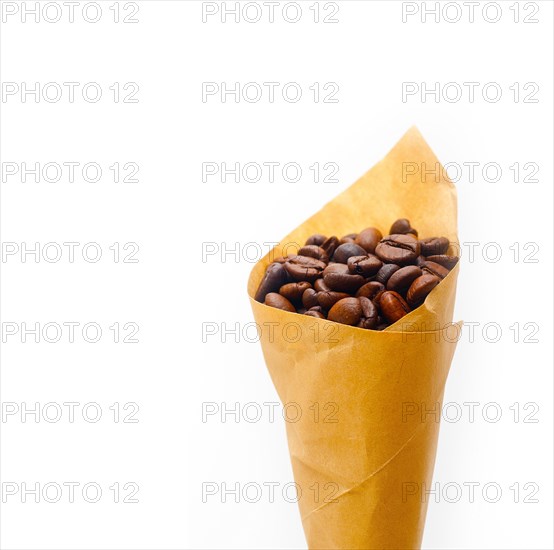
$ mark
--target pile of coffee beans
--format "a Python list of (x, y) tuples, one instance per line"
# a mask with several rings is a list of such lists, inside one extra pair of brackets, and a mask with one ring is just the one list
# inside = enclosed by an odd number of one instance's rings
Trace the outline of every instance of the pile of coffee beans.
[(297, 253), (275, 259), (268, 267), (255, 296), (256, 300), (275, 308), (358, 327), (375, 330), (382, 330), (422, 304), (427, 296), (441, 281), (458, 262), (458, 257), (446, 254), (450, 243), (445, 237), (418, 238), (418, 234), (407, 219), (398, 219), (392, 225), (388, 235), (384, 237), (378, 229), (371, 227), (360, 232), (347, 235), (339, 239), (335, 236), (311, 235)]

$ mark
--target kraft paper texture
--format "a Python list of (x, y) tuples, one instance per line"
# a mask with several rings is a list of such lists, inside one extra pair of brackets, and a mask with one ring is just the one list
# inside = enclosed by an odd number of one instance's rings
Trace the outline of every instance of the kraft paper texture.
[[(375, 225), (385, 236), (393, 220), (406, 217), (419, 232), (419, 237), (445, 236), (457, 244), (457, 202), (455, 187), (446, 177), (437, 159), (417, 129), (412, 128), (405, 134), (388, 155), (351, 186), (284, 238), (278, 246), (253, 267), (248, 283), (248, 291), (267, 367), (287, 414), (286, 426), (289, 450), (298, 494), (298, 503), (309, 549), (415, 549), (421, 546), (428, 498), (424, 492), (431, 487), (444, 388), (461, 326), (452, 322), (458, 266), (431, 292), (424, 304), (382, 332), (361, 329), (279, 310), (257, 302), (253, 298), (267, 265), (277, 256), (293, 252), (313, 233), (342, 236)], [(437, 175), (422, 176), (422, 170), (432, 170), (438, 166)]]

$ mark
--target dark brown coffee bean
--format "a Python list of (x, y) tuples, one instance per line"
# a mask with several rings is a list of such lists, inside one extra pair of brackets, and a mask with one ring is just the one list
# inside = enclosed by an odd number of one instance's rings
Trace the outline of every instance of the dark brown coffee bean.
[(268, 266), (256, 293), (255, 296), (255, 300), (259, 302), (263, 302), (267, 294), (271, 292), (278, 292), (279, 288), (289, 281), (288, 273), (285, 269), (283, 264), (279, 263), (273, 263)]
[(378, 257), (385, 263), (394, 263), (401, 266), (414, 263), (417, 258), (420, 254), (420, 246), (418, 241), (410, 235), (392, 234), (383, 238), (377, 246), (375, 252)]
[(366, 256), (351, 256), (347, 261), (347, 265), (350, 272), (354, 274), (359, 274), (365, 277), (369, 277), (377, 273), (383, 264), (381, 260), (372, 254), (371, 254)]
[(420, 240), (421, 254), (424, 256), (441, 255), (446, 253), (450, 244), (448, 239), (444, 237), (433, 237)]
[(362, 247), (367, 252), (373, 254), (378, 243), (383, 237), (381, 232), (375, 228), (371, 227), (365, 229), (359, 233), (355, 240), (355, 243)]
[(356, 293), (356, 297), (365, 297), (371, 300), (375, 300), (379, 293), (383, 292), (385, 290), (385, 286), (381, 283), (377, 281), (372, 281), (363, 285)]
[(311, 236), (306, 240), (305, 245), (313, 245), (320, 246), (325, 242), (326, 238), (324, 235), (319, 234), (315, 234)]
[(453, 269), (458, 262), (459, 258), (455, 256), (447, 255), (433, 255), (428, 257), (427, 256), (427, 261), (431, 261), (441, 265), (449, 270)]
[(412, 234), (417, 238), (417, 230), (411, 227), (409, 220), (405, 219), (397, 219), (392, 225), (390, 229), (389, 234)]
[(344, 298), (351, 297), (348, 293), (332, 291), (326, 291), (318, 293), (317, 298), (318, 303), (323, 309), (328, 310), (332, 307), (335, 303)]
[(351, 294), (355, 292), (365, 283), (365, 279), (360, 275), (352, 275), (352, 273), (341, 273), (334, 271), (323, 276), (323, 281), (331, 290), (335, 290), (341, 292), (347, 292)]
[(292, 280), (297, 281), (304, 281), (313, 282), (320, 277), (327, 264), (310, 257), (297, 255), (289, 259), (284, 265), (284, 267)]
[(393, 323), (397, 321), (409, 312), (410, 312), (410, 308), (401, 295), (393, 291), (385, 291), (381, 296), (379, 302), (379, 306), (382, 314), (389, 323)]
[(347, 297), (334, 304), (328, 315), (328, 320), (348, 325), (356, 325), (360, 320), (362, 316), (362, 307), (358, 298)]
[(329, 257), (323, 248), (319, 246), (315, 245), (307, 245), (298, 250), (298, 255), (314, 258), (323, 262), (326, 263), (329, 261)]
[(284, 285), (279, 289), (279, 293), (293, 303), (297, 303), (301, 302), (303, 293), (307, 290), (311, 288), (311, 283), (304, 281), (302, 282), (298, 282), (288, 283)]
[(320, 246), (324, 249), (330, 259), (333, 255), (335, 251), (339, 245), (340, 244), (338, 238), (335, 236), (331, 236), (323, 242)]
[(334, 262), (330, 262), (326, 267), (324, 271), (323, 272), (323, 276), (324, 276), (329, 273), (333, 272), (340, 273), (349, 273), (348, 267), (346, 264)]
[(308, 309), (318, 305), (318, 292), (311, 288), (307, 288), (302, 295), (302, 302), (305, 308)]
[(441, 265), (431, 261), (426, 261), (422, 267), (423, 272), (426, 272), (437, 276), (441, 279), (443, 279), (447, 276), (450, 271), (448, 269)]
[(407, 301), (410, 306), (415, 307), (421, 304), (432, 290), (436, 286), (440, 283), (440, 278), (429, 273), (425, 273), (413, 281), (413, 282), (407, 292), (406, 297)]
[(380, 269), (375, 276), (375, 281), (379, 282), (384, 285), (386, 285), (391, 275), (395, 272), (400, 269), (400, 266), (395, 264), (384, 264)]
[(342, 237), (340, 240), (340, 244), (349, 243), (354, 243), (357, 236), (357, 234), (356, 233), (352, 233)]
[(401, 294), (405, 293), (415, 279), (422, 275), (422, 271), (418, 266), (411, 265), (402, 268), (395, 272), (389, 279), (386, 286), (388, 291), (389, 290), (395, 291)]
[(277, 293), (271, 292), (266, 295), (265, 298), (264, 303), (269, 306), (274, 307), (286, 311), (295, 313), (296, 311), (295, 307), (293, 306), (291, 302), (281, 295)]
[(371, 300), (365, 297), (360, 297), (359, 299), (362, 310), (362, 317), (358, 325), (362, 328), (373, 329), (377, 326), (379, 317), (377, 308)]
[(314, 289), (319, 292), (324, 291), (328, 291), (331, 289), (323, 282), (325, 281), (321, 278), (315, 281), (314, 285)]
[(353, 256), (362, 256), (366, 255), (366, 251), (361, 247), (352, 242), (353, 243), (348, 243), (342, 244), (336, 249), (334, 254), (332, 258), (334, 262), (346, 264), (348, 259)]
[(421, 268), (423, 264), (424, 264), (426, 260), (425, 256), (421, 255), (416, 259), (416, 265)]
[(316, 311), (322, 313), (324, 313), (324, 309), (320, 306), (318, 305), (313, 307), (312, 307), (308, 310), (312, 311)]
[(325, 315), (319, 311), (309, 310), (304, 313), (304, 315), (305, 315), (321, 319), (325, 319)]

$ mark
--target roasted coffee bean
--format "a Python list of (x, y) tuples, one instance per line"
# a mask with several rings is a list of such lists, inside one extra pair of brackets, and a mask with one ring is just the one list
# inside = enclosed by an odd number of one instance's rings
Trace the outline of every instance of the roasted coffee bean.
[(274, 307), (286, 311), (295, 313), (296, 309), (289, 300), (284, 297), (280, 294), (273, 292), (266, 294), (265, 298), (264, 303), (269, 306)]
[(329, 320), (348, 325), (356, 325), (360, 320), (362, 316), (362, 307), (358, 298), (349, 297), (340, 300), (332, 306), (329, 312), (328, 317)]
[(405, 219), (397, 219), (392, 225), (390, 229), (389, 234), (413, 234), (416, 238), (418, 234), (416, 230), (411, 227), (409, 220)]
[(315, 281), (314, 285), (314, 289), (319, 292), (324, 291), (328, 291), (331, 289), (323, 282), (325, 281), (321, 278)]
[(338, 238), (335, 236), (331, 236), (323, 242), (320, 246), (324, 249), (330, 259), (333, 255), (335, 251), (339, 245), (340, 244)]
[(386, 286), (388, 290), (393, 290), (403, 295), (415, 279), (422, 275), (422, 269), (414, 265), (410, 265), (402, 268), (395, 272), (389, 279)]
[(353, 293), (365, 283), (365, 280), (363, 276), (350, 273), (347, 265), (343, 264), (332, 264), (327, 267), (323, 273), (323, 278), (324, 282), (331, 290), (350, 293)]
[(382, 233), (376, 228), (371, 227), (365, 229), (358, 234), (355, 240), (355, 243), (362, 247), (367, 252), (373, 254), (377, 245), (383, 237)]
[(366, 256), (351, 256), (347, 261), (347, 265), (350, 272), (354, 274), (359, 274), (365, 277), (369, 277), (377, 273), (383, 264), (381, 260), (372, 254), (371, 254)]
[(395, 264), (384, 264), (380, 269), (375, 276), (375, 281), (379, 282), (384, 285), (386, 285), (391, 275), (395, 272), (400, 269), (400, 266)]
[(362, 310), (362, 317), (357, 325), (362, 328), (373, 329), (377, 326), (379, 318), (377, 307), (375, 305), (371, 300), (365, 297), (360, 297), (359, 299)]
[(310, 257), (297, 255), (289, 259), (284, 265), (284, 267), (292, 280), (297, 281), (304, 281), (313, 282), (320, 277), (327, 264)]
[(342, 244), (336, 249), (332, 258), (334, 262), (346, 264), (348, 259), (353, 256), (362, 256), (366, 255), (366, 251), (361, 247), (352, 242), (353, 243), (348, 243)]
[(279, 289), (279, 293), (293, 303), (297, 303), (301, 302), (304, 291), (311, 288), (311, 283), (304, 281), (302, 282), (298, 282), (288, 283), (284, 285)]
[(342, 263), (334, 262), (330, 262), (326, 267), (324, 271), (323, 272), (323, 276), (327, 274), (328, 273), (334, 272), (343, 273), (349, 273), (349, 271), (347, 265)]
[(385, 263), (394, 263), (401, 266), (414, 263), (420, 254), (420, 246), (418, 241), (411, 235), (393, 234), (383, 238), (377, 246), (375, 252), (378, 257)]
[(314, 258), (323, 262), (326, 263), (329, 261), (329, 257), (323, 248), (319, 246), (315, 245), (307, 245), (298, 250), (298, 255)]
[(381, 283), (377, 281), (370, 281), (359, 288), (356, 294), (356, 297), (365, 297), (373, 301), (379, 294), (385, 290), (385, 286)]
[(317, 298), (318, 303), (323, 309), (328, 310), (337, 302), (342, 299), (350, 296), (348, 293), (332, 291), (324, 291), (318, 293)]
[(309, 310), (304, 313), (304, 315), (305, 315), (321, 319), (325, 319), (325, 315), (319, 311)]
[(421, 268), (423, 264), (424, 264), (426, 260), (425, 256), (421, 255), (417, 257), (416, 261), (416, 265)]
[(357, 234), (356, 233), (352, 233), (342, 237), (340, 240), (340, 244), (349, 243), (354, 243), (357, 236)]
[(413, 282), (407, 292), (406, 297), (408, 304), (413, 307), (420, 305), (435, 286), (439, 284), (441, 279), (438, 277), (429, 273), (425, 273), (413, 281)]
[(430, 273), (437, 276), (441, 279), (443, 279), (447, 276), (450, 271), (448, 269), (441, 265), (431, 261), (426, 261), (422, 266), (422, 271), (425, 272)]
[(279, 288), (289, 281), (288, 273), (285, 269), (283, 264), (279, 263), (271, 263), (268, 267), (255, 295), (255, 300), (259, 302), (263, 302), (267, 294), (271, 292), (278, 292)]
[(410, 307), (402, 297), (401, 295), (393, 291), (385, 291), (381, 296), (379, 302), (379, 306), (382, 314), (389, 323), (394, 323), (404, 316), (410, 311)]
[(324, 313), (324, 309), (322, 307), (318, 305), (310, 308), (310, 311), (316, 311), (322, 313)]
[(424, 256), (441, 255), (446, 253), (450, 244), (448, 239), (444, 237), (433, 237), (420, 240), (421, 254)]
[(307, 310), (313, 307), (318, 305), (318, 292), (311, 288), (307, 288), (302, 295), (302, 303)]
[(320, 246), (325, 242), (326, 238), (324, 235), (319, 234), (315, 234), (311, 236), (306, 240), (305, 245), (313, 245)]
[(434, 255), (427, 257), (427, 261), (431, 261), (441, 265), (449, 270), (453, 269), (460, 259), (456, 256), (446, 255)]

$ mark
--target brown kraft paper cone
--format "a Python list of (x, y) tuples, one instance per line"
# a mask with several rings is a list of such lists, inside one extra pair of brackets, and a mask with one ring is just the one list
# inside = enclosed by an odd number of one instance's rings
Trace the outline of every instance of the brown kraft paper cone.
[[(247, 286), (266, 364), (287, 414), (287, 437), (305, 535), (310, 549), (415, 549), (421, 546), (427, 506), (425, 490), (431, 486), (438, 436), (443, 392), (462, 324), (452, 324), (458, 266), (430, 293), (424, 304), (382, 332), (361, 329), (284, 311), (256, 302), (253, 297), (268, 264), (276, 257), (295, 251), (311, 234), (342, 235), (374, 225), (385, 234), (396, 218), (408, 218), (421, 237), (444, 236), (457, 243), (457, 203), (455, 189), (417, 129), (411, 128), (383, 160), (290, 234), (253, 268)], [(423, 170), (434, 171), (424, 179)]]

